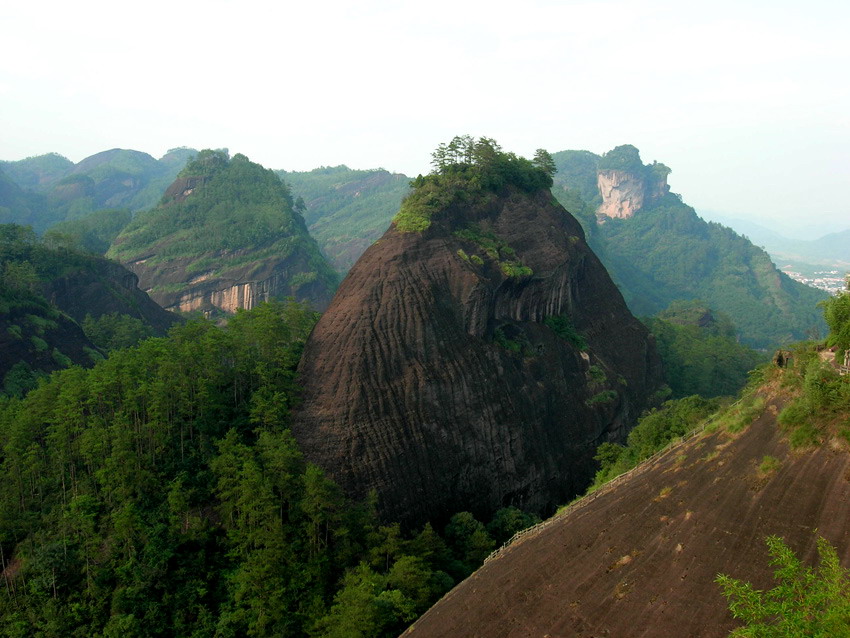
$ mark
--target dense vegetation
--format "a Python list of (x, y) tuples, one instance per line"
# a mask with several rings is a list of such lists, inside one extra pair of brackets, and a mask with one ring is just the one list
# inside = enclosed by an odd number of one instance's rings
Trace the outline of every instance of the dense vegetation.
[[(20, 207), (4, 216), (0, 210), (0, 220), (31, 225), (39, 234), (57, 223), (78, 219), (99, 210), (120, 208), (132, 212), (150, 208), (156, 204), (177, 173), (197, 151), (181, 148), (171, 150), (159, 161), (145, 153), (115, 148), (86, 158), (75, 165), (65, 158), (54, 153), (12, 162), (3, 162), (2, 167), (24, 194), (30, 204), (28, 212)], [(107, 222), (106, 216), (95, 220)], [(0, 194), (0, 207), (4, 205)]]
[(681, 398), (692, 395), (711, 397), (735, 395), (747, 382), (748, 372), (764, 361), (763, 355), (737, 341), (736, 331), (730, 319), (722, 313), (715, 313), (698, 301), (677, 301), (655, 317), (643, 320), (656, 339), (656, 344), (663, 363), (665, 380), (672, 391), (672, 398)]
[(128, 346), (147, 336), (162, 334), (176, 318), (161, 310), (138, 290), (127, 287), (131, 274), (119, 266), (79, 248), (74, 237), (66, 234), (49, 232), (39, 239), (31, 228), (9, 224), (0, 226), (0, 352), (0, 392), (17, 396), (34, 386), (43, 373), (66, 367), (72, 364), (91, 365), (102, 358), (102, 353), (119, 345)]
[(264, 304), (251, 311), (239, 311), (223, 329), (203, 320), (175, 327), (169, 337), (148, 339), (135, 348), (115, 351), (90, 370), (74, 368), (57, 373), (22, 399), (0, 401), (0, 569), (4, 570), (0, 617), (6, 635), (239, 636), (390, 636), (398, 632), (458, 580), (468, 575), (496, 545), (535, 520), (514, 509), (501, 510), (487, 527), (465, 512), (451, 517), (440, 536), (430, 525), (412, 533), (375, 521), (370, 503), (350, 503), (319, 469), (304, 461), (286, 425), (297, 396), (294, 367), (316, 315), (299, 304)]
[(814, 568), (806, 566), (779, 536), (769, 536), (766, 540), (777, 585), (768, 591), (757, 590), (750, 584), (723, 574), (718, 575), (716, 581), (727, 599), (733, 616), (744, 622), (743, 626), (733, 631), (730, 636), (736, 638), (797, 638), (805, 636), (833, 637), (850, 636), (850, 571), (842, 567), (836, 549), (821, 537), (817, 541), (819, 564)]
[(765, 252), (731, 230), (718, 224), (705, 222), (676, 195), (648, 188), (647, 193), (653, 195), (631, 219), (607, 219), (604, 224), (597, 224), (594, 212), (599, 200), (595, 184), (597, 168), (610, 167), (633, 171), (650, 184), (657, 184), (670, 170), (660, 163), (642, 165), (636, 148), (626, 144), (601, 157), (576, 150), (554, 154), (558, 172), (553, 194), (583, 225), (590, 246), (603, 262), (635, 315), (652, 316), (677, 299), (701, 299), (713, 309), (731, 317), (747, 345), (768, 350), (776, 345), (814, 336), (824, 327), (815, 307), (827, 294), (794, 281), (776, 269)]
[[(295, 172), (277, 171), (278, 175), (289, 185), (295, 198), (295, 208), (303, 215), (310, 232), (338, 271), (346, 272), (367, 247), (385, 232), (404, 197), (410, 190), (408, 177), (383, 170), (354, 170), (344, 166), (318, 168), (308, 172)], [(303, 208), (298, 205), (303, 201)]]
[(84, 336), (80, 328), (72, 319), (48, 302), (41, 289), (45, 282), (72, 272), (90, 267), (92, 258), (76, 251), (52, 246), (49, 242), (39, 240), (30, 228), (4, 223), (0, 228), (0, 333), (0, 348), (4, 352), (0, 364), (0, 394), (21, 395), (36, 385), (37, 381), (46, 372), (66, 367), (72, 363), (89, 364), (100, 358), (100, 354)]
[(0, 167), (0, 223), (6, 224), (13, 223), (31, 225), (36, 224), (45, 214), (47, 206), (46, 200), (43, 196), (30, 192), (26, 192), (17, 184)]
[(106, 209), (96, 211), (75, 220), (60, 222), (52, 226), (45, 234), (46, 238), (53, 244), (61, 243), (102, 255), (105, 254), (114, 240), (132, 219), (132, 213), (125, 209)]
[(18, 185), (24, 189), (36, 191), (48, 188), (57, 182), (73, 168), (74, 164), (67, 158), (57, 153), (50, 153), (31, 157), (16, 161), (0, 161), (0, 168)]
[(544, 149), (539, 149), (532, 161), (508, 152), (504, 152), (495, 140), (483, 137), (476, 140), (469, 136), (454, 137), (448, 144), (442, 143), (432, 154), (433, 171), (426, 176), (420, 175), (410, 183), (415, 190), (402, 201), (400, 210), (393, 220), (396, 228), (402, 232), (421, 232), (429, 227), (433, 215), (453, 205), (466, 205), (485, 202), (509, 186), (529, 193), (552, 186), (552, 176), (556, 169), (551, 156)]
[(169, 279), (175, 269), (183, 269), (187, 275), (207, 274), (222, 278), (237, 269), (264, 268), (268, 261), (281, 263), (291, 258), (293, 264), (290, 281), (293, 294), (298, 295), (298, 286), (317, 281), (329, 291), (335, 287), (336, 275), (319, 252), (314, 240), (309, 236), (302, 217), (295, 211), (289, 190), (274, 173), (238, 154), (231, 159), (225, 151), (204, 150), (178, 175), (178, 183), (185, 183), (192, 194), (184, 196), (182, 190), (164, 197), (159, 207), (138, 214), (116, 239), (107, 255), (124, 263), (145, 259), (145, 267), (154, 270), (161, 269), (162, 273), (153, 289), (154, 294), (161, 287), (189, 285), (185, 278)]
[[(850, 427), (845, 418), (850, 409), (850, 374), (840, 375), (840, 366), (843, 362), (846, 350), (850, 348), (850, 288), (822, 303), (830, 332), (824, 344), (802, 343), (783, 355), (784, 373), (781, 380), (793, 397), (779, 415), (779, 423), (788, 433), (792, 447), (805, 447), (819, 444), (837, 433), (850, 443)], [(835, 348), (834, 358), (819, 356), (829, 354), (828, 345)]]

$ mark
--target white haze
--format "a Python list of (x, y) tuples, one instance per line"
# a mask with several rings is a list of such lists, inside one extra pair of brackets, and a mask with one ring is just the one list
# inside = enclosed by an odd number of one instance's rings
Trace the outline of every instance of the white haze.
[(227, 147), (269, 167), (299, 170), (343, 163), (356, 168), (382, 167), (411, 175), (427, 171), (431, 149), (457, 134), (487, 135), (524, 156), (543, 146), (551, 151), (582, 148), (600, 153), (625, 142), (639, 147), (644, 161), (660, 160), (672, 167), (671, 186), (693, 206), (788, 229), (804, 229), (812, 219), (835, 230), (850, 226), (850, 83), (849, 4), (834, 2), (633, 2), (479, 1), (294, 3), (220, 0), (51, 2), (7, 2), (0, 11), (4, 34), (0, 42), (0, 158), (12, 160), (56, 150), (74, 161), (111, 147), (132, 148), (160, 157), (171, 146)]

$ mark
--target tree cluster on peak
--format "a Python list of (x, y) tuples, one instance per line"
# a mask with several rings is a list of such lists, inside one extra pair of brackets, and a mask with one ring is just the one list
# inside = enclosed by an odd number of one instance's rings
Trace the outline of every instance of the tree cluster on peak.
[(432, 172), (425, 176), (421, 175), (411, 181), (413, 192), (404, 199), (399, 212), (393, 220), (397, 229), (402, 232), (423, 231), (429, 227), (431, 215), (454, 203), (481, 201), (507, 187), (512, 187), (528, 193), (551, 187), (557, 167), (550, 154), (543, 149), (538, 149), (532, 161), (511, 152), (505, 152), (495, 140), (486, 137), (476, 138), (465, 135), (453, 138), (450, 142), (440, 144), (432, 155)]
[(552, 177), (557, 169), (551, 155), (543, 149), (538, 149), (532, 161), (512, 153), (503, 151), (500, 145), (492, 138), (483, 137), (476, 139), (468, 135), (454, 137), (449, 143), (441, 143), (432, 154), (432, 162), (433, 170), (429, 177), (437, 175), (460, 174), (467, 176), (471, 181), (477, 181), (483, 189), (497, 191), (507, 185), (512, 185), (526, 191), (532, 192), (541, 188), (552, 187)]

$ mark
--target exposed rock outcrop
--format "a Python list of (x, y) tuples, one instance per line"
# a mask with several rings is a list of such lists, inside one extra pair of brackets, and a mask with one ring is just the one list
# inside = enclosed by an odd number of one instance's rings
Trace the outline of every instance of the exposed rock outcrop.
[(597, 187), (602, 198), (602, 202), (596, 211), (599, 218), (630, 218), (645, 205), (666, 195), (670, 191), (666, 179), (666, 174), (657, 175), (651, 171), (642, 170), (637, 172), (609, 169), (597, 171)]
[[(293, 297), (310, 300), (314, 307), (320, 310), (326, 308), (331, 298), (331, 289), (316, 277), (303, 276), (311, 267), (304, 255), (298, 254), (288, 257), (270, 257), (258, 263), (253, 262), (229, 270), (223, 275), (210, 271), (199, 274), (186, 272), (191, 260), (185, 259), (172, 260), (166, 267), (148, 267), (145, 259), (126, 265), (140, 275), (140, 286), (158, 303), (164, 308), (171, 311), (212, 313), (217, 312), (234, 313), (238, 308), (250, 309), (258, 304), (273, 298)], [(240, 256), (220, 251), (218, 256), (220, 263)], [(250, 254), (248, 250), (241, 253)]]
[[(534, 636), (627, 636), (634, 638), (666, 636), (725, 637), (737, 626), (714, 579), (720, 572), (751, 582), (758, 591), (775, 586), (764, 540), (767, 535), (779, 535), (809, 565), (815, 557), (815, 539), (819, 534), (836, 546), (843, 565), (850, 565), (850, 535), (846, 523), (850, 514), (850, 458), (846, 442), (834, 441), (817, 449), (791, 450), (775, 419), (783, 404), (781, 399), (768, 401), (766, 412), (743, 433), (734, 434), (721, 430), (695, 437), (589, 497), (539, 531), (521, 538), (448, 594), (403, 635), (420, 638), (479, 636), (498, 638)], [(764, 468), (766, 459), (773, 459), (769, 470)]]
[(646, 194), (645, 181), (642, 175), (635, 175), (629, 172), (614, 170), (599, 170), (597, 177), (597, 185), (603, 201), (597, 210), (597, 215), (601, 217), (616, 218), (631, 218), (637, 210), (643, 207)]
[[(305, 401), (292, 429), (307, 458), (319, 464), (354, 497), (363, 498), (374, 488), (383, 517), (413, 525), (466, 509), (483, 516), (507, 504), (546, 513), (585, 486), (593, 471), (595, 447), (604, 440), (621, 440), (660, 381), (659, 366), (652, 339), (642, 325), (630, 315), (621, 296), (594, 254), (587, 248), (580, 225), (543, 189), (532, 195), (513, 191), (469, 206), (453, 204), (433, 216), (425, 232), (402, 233), (393, 226), (356, 263), (308, 340), (300, 369)], [(501, 244), (524, 267), (509, 277), (495, 250), (483, 250), (476, 234)], [(560, 316), (581, 336), (572, 343), (559, 336), (544, 320)]]

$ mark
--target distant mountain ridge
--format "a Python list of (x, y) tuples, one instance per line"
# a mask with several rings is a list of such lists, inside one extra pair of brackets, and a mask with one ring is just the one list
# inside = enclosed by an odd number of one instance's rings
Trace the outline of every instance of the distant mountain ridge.
[(403, 174), (391, 173), (383, 169), (367, 170), (354, 170), (344, 166), (324, 167), (305, 172), (277, 171), (278, 175), (292, 188), (293, 196), (302, 200), (305, 205), (301, 211), (312, 235), (338, 271), (345, 273), (366, 249), (385, 232), (392, 217), (398, 209), (402, 199), (410, 191), (409, 178)]
[[(95, 154), (75, 164), (55, 153), (18, 160), (0, 162), (0, 168), (32, 201), (29, 212), (12, 212), (5, 215), (1, 221), (31, 225), (40, 234), (55, 223), (76, 219), (98, 210), (120, 208), (134, 212), (152, 207), (157, 204), (165, 189), (173, 180), (189, 159), (198, 152), (193, 149), (182, 147), (171, 150), (158, 160), (146, 153), (116, 148)], [(0, 193), (0, 207), (5, 205)]]
[(805, 262), (815, 265), (844, 265), (850, 269), (850, 228), (825, 234), (813, 240), (795, 239), (750, 220), (708, 213), (707, 217), (724, 224), (747, 236), (756, 244), (761, 246), (777, 260), (788, 259)]

